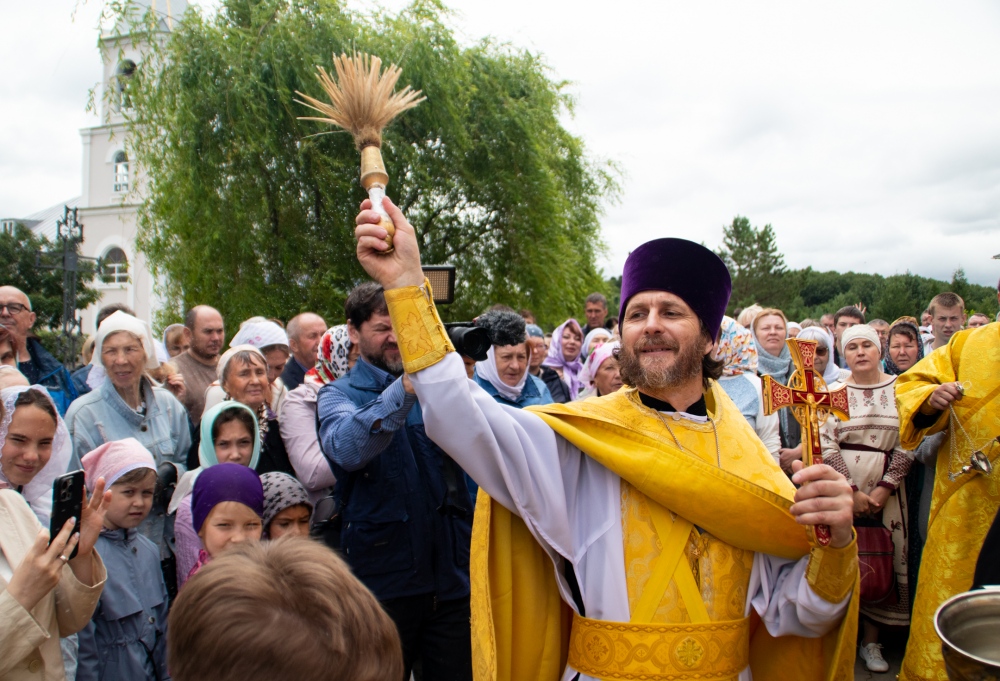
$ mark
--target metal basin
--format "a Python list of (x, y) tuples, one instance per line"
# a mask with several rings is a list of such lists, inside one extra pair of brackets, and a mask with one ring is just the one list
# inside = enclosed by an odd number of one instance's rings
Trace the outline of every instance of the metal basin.
[(943, 655), (949, 679), (953, 681), (1000, 681), (1000, 586), (958, 594), (940, 605), (935, 616), (935, 629), (942, 642)]

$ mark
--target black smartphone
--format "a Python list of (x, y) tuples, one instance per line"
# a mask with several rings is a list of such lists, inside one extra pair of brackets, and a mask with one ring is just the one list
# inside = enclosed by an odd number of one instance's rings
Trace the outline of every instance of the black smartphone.
[[(57, 477), (53, 485), (53, 501), (50, 525), (50, 544), (70, 518), (77, 518), (73, 533), (79, 532), (82, 509), (85, 480), (84, 470), (79, 470)], [(74, 547), (72, 553), (67, 557), (71, 559), (76, 556), (78, 547)]]

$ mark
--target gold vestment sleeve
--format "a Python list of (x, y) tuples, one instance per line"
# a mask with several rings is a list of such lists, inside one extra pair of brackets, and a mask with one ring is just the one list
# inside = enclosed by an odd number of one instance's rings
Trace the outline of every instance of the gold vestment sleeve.
[(429, 281), (425, 279), (423, 286), (410, 286), (385, 291), (385, 299), (406, 373), (414, 373), (436, 364), (443, 359), (448, 352), (454, 351), (454, 347), (450, 341), (433, 302), (433, 295)]
[(811, 549), (809, 561), (806, 571), (807, 582), (820, 597), (831, 603), (840, 603), (857, 583), (858, 574), (857, 536), (855, 532), (851, 543), (841, 548), (824, 547), (816, 546)]

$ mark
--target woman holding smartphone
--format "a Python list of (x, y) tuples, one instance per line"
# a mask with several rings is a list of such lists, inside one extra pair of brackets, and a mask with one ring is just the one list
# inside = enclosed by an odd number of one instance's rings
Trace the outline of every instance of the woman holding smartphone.
[(50, 544), (49, 535), (18, 490), (27, 487), (51, 459), (58, 421), (55, 406), (42, 387), (9, 388), (2, 391), (3, 407), (0, 411), (0, 588), (0, 679), (64, 679), (65, 674), (58, 640), (82, 629), (92, 617), (106, 578), (105, 568), (94, 547), (103, 523), (106, 501), (103, 479), (97, 482), (92, 499), (84, 496), (79, 532), (74, 533), (75, 518), (66, 522)]

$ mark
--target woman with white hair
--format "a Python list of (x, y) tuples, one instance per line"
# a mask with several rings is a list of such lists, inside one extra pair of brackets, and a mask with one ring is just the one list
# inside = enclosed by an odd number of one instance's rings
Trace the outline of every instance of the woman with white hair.
[[(65, 420), (73, 445), (74, 458), (71, 468), (80, 468), (79, 458), (109, 441), (134, 438), (152, 453), (161, 472), (172, 473), (175, 481), (186, 471), (186, 460), (191, 444), (190, 427), (186, 410), (171, 392), (154, 384), (146, 372), (160, 366), (155, 354), (155, 346), (148, 327), (144, 322), (122, 311), (116, 311), (101, 323), (96, 338), (92, 365), (107, 376), (98, 388), (76, 399), (69, 407)], [(165, 505), (156, 499), (151, 512), (138, 528), (140, 532), (158, 544), (164, 557), (169, 555), (167, 548), (173, 527), (165, 527)], [(164, 466), (173, 467), (175, 471), (165, 471)]]
[[(265, 358), (270, 392), (269, 406), (276, 418), (280, 420), (284, 401), (288, 391), (280, 377), (290, 356), (288, 337), (284, 329), (275, 322), (261, 317), (252, 317), (242, 323), (239, 330), (230, 342), (231, 348), (241, 345), (249, 345), (258, 349)], [(215, 382), (206, 390), (205, 411), (223, 401), (225, 393), (219, 382)]]
[(236, 345), (221, 355), (217, 368), (220, 384), (226, 400), (232, 400), (248, 406), (257, 416), (261, 447), (259, 462), (255, 470), (260, 474), (274, 471), (295, 474), (280, 433), (278, 418), (270, 408), (271, 386), (268, 376), (266, 359), (259, 349), (251, 345)]
[(906, 551), (907, 545), (907, 501), (904, 480), (911, 467), (914, 454), (900, 447), (899, 420), (895, 396), (896, 377), (881, 372), (882, 345), (876, 330), (867, 324), (858, 324), (844, 331), (841, 342), (850, 373), (846, 382), (851, 419), (842, 422), (831, 417), (821, 428), (822, 460), (845, 476), (854, 489), (856, 525), (876, 520), (891, 533), (894, 549), (895, 592), (879, 603), (861, 602), (861, 614), (864, 630), (859, 653), (870, 671), (882, 673), (889, 670), (878, 642), (880, 625), (905, 626), (909, 624), (909, 606), (910, 600)]

